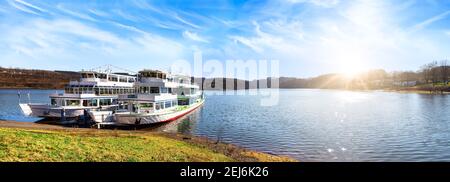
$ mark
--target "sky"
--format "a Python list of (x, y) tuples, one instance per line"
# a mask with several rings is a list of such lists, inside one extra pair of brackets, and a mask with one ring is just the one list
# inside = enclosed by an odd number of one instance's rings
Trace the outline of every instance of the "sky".
[(399, 71), (418, 70), (422, 65), (435, 60), (450, 59), (450, 0), (300, 0), (210, 1), (206, 0), (186, 1), (171, 0), (165, 1), (125, 0), (53, 0), (49, 1), (33, 0), (2, 0), (0, 4), (0, 66), (34, 69), (65, 70), (79, 71), (109, 64), (135, 72), (143, 68), (168, 69), (175, 60), (183, 59), (192, 62), (194, 51), (201, 51), (204, 60), (217, 60), (223, 63), (227, 60), (279, 60), (279, 72), (280, 76), (311, 77), (327, 73), (356, 71), (370, 69), (384, 69), (388, 71)]

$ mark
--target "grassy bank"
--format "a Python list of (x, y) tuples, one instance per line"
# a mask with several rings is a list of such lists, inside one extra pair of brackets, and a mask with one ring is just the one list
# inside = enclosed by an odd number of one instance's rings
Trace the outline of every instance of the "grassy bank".
[(43, 129), (15, 128), (0, 128), (0, 161), (134, 161), (171, 161), (178, 162), (201, 161), (209, 161), (213, 162), (220, 161), (293, 161), (292, 159), (246, 150), (224, 144), (214, 144), (197, 139), (198, 140), (175, 135), (147, 132), (123, 131), (84, 129), (69, 129), (65, 130)]

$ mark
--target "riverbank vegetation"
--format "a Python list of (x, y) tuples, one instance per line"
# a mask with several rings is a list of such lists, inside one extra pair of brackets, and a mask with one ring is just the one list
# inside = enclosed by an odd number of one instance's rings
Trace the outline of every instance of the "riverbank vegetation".
[(215, 144), (204, 139), (168, 134), (148, 132), (82, 129), (51, 129), (11, 128), (0, 128), (0, 161), (67, 161), (72, 162), (79, 161), (83, 162), (98, 161), (108, 161), (133, 162), (150, 161), (193, 162), (193, 161), (208, 162), (251, 161), (283, 162), (295, 160), (285, 157), (281, 157), (247, 150), (225, 144)]

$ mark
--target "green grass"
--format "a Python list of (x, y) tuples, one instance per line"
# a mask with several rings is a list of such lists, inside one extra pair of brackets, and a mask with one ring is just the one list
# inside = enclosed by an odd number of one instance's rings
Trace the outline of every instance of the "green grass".
[(45, 130), (15, 129), (9, 128), (0, 128), (0, 161), (133, 161), (178, 161), (182, 162), (197, 161), (234, 161), (234, 159), (213, 151), (205, 147), (166, 137), (155, 134), (138, 134), (130, 132), (102, 131), (95, 130), (85, 131), (67, 131)]

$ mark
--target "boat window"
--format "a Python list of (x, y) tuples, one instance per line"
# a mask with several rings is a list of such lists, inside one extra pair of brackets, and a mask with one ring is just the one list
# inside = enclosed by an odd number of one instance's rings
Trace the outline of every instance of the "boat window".
[(172, 101), (172, 106), (174, 106), (178, 105), (177, 101), (175, 100)]
[(115, 104), (113, 105), (117, 104), (118, 100), (116, 99), (112, 99), (112, 104)]
[(165, 107), (164, 102), (160, 102), (161, 109), (165, 109)]
[(178, 99), (178, 105), (189, 105), (189, 99), (187, 98), (182, 98)]
[(161, 87), (161, 93), (168, 93), (168, 89), (165, 87)]
[(70, 106), (79, 106), (80, 104), (80, 100), (66, 100), (66, 102), (67, 104), (65, 105)]
[(112, 105), (111, 104), (111, 99), (100, 99), (100, 106)]
[(119, 80), (121, 82), (127, 82), (127, 78), (125, 77), (120, 77)]
[(57, 102), (56, 99), (51, 99), (51, 105), (53, 106), (57, 106)]
[(140, 93), (149, 93), (149, 87), (140, 87)]
[(157, 73), (155, 72), (150, 72), (150, 77), (157, 78)]
[(135, 81), (135, 79), (133, 78), (128, 78), (128, 82), (130, 83), (134, 83)]
[(172, 88), (168, 88), (168, 93), (172, 93)]
[(173, 102), (169, 101), (166, 101), (165, 104), (165, 108), (170, 108), (171, 107), (171, 103)]
[(108, 79), (110, 81), (112, 81), (117, 82), (118, 80), (119, 79), (115, 76), (110, 75)]
[(141, 103), (140, 106), (140, 108), (145, 109), (152, 109), (153, 107), (153, 103)]
[(107, 75), (102, 73), (97, 73), (96, 76), (97, 78), (102, 79), (106, 79), (107, 77)]
[(94, 78), (94, 74), (92, 73), (82, 73), (81, 76), (83, 78)]
[(68, 94), (72, 93), (72, 89), (70, 88), (65, 88), (65, 93), (70, 93)]
[(161, 107), (160, 103), (155, 103), (155, 108), (156, 110), (160, 110), (161, 108)]
[(123, 102), (119, 104), (119, 109), (128, 110), (128, 103), (123, 103)]
[(159, 93), (159, 87), (150, 87), (150, 93)]
[(95, 99), (91, 99), (93, 100), (83, 100), (83, 106), (87, 107), (92, 106), (97, 106), (97, 100)]

